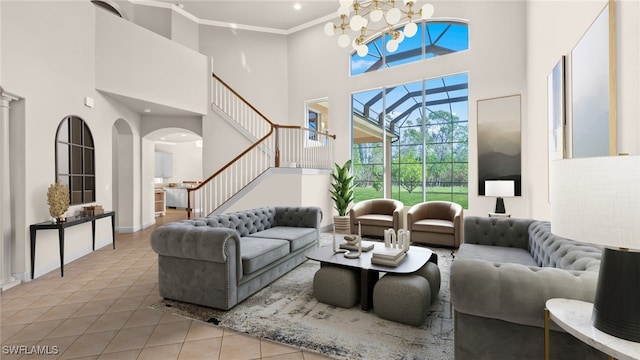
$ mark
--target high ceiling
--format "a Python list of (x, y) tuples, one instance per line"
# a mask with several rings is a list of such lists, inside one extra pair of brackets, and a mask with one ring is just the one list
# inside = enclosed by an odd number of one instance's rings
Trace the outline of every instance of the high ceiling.
[[(155, 0), (162, 2), (182, 5), (183, 10), (204, 21), (211, 21), (256, 27), (286, 32), (316, 21), (330, 15), (336, 14), (339, 6), (338, 0), (281, 0), (277, 1), (267, 0), (241, 1), (205, 0)], [(301, 7), (298, 11), (293, 6), (297, 4)]]

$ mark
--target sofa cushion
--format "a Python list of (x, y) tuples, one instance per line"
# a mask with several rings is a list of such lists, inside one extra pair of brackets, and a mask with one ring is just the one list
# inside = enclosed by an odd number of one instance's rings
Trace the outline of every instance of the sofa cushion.
[(463, 244), (459, 249), (458, 253), (456, 256), (457, 259), (474, 259), (483, 260), (494, 263), (515, 263), (527, 266), (539, 266), (528, 251), (520, 248), (512, 247), (507, 247), (487, 245), (469, 244)]
[(454, 234), (454, 223), (448, 220), (434, 219), (422, 219), (414, 222), (411, 227), (411, 230), (416, 230), (416, 231), (436, 233), (449, 234)]
[(355, 223), (360, 222), (364, 226), (388, 226), (389, 228), (393, 228), (393, 215), (373, 214), (366, 214), (356, 217)]
[(290, 251), (293, 252), (317, 240), (316, 228), (312, 228), (292, 227), (278, 226), (252, 234), (248, 237), (257, 238), (262, 238), (286, 240), (290, 243)]
[(289, 253), (289, 241), (285, 240), (248, 237), (241, 237), (240, 243), (243, 273), (245, 274), (249, 274), (268, 265)]

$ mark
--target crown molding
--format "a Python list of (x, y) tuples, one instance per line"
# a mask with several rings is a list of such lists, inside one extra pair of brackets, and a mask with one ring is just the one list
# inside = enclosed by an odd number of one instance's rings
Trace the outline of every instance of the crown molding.
[(149, 6), (167, 9), (174, 11), (182, 15), (200, 25), (228, 28), (236, 30), (241, 30), (261, 32), (282, 35), (289, 35), (294, 33), (328, 21), (335, 20), (335, 15), (328, 15), (301, 25), (285, 30), (273, 28), (263, 27), (219, 21), (201, 19), (180, 7), (175, 4), (150, 0), (127, 0), (131, 3), (135, 5)]

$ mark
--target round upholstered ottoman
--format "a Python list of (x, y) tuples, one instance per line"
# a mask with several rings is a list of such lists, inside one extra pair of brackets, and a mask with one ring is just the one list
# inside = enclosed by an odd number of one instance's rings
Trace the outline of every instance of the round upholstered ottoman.
[(375, 284), (373, 295), (373, 304), (376, 314), (381, 318), (410, 325), (417, 326), (423, 324), (428, 314), (431, 302), (431, 290), (429, 282), (423, 277), (419, 275), (400, 275), (386, 274)]
[(436, 300), (439, 293), (440, 288), (441, 284), (441, 278), (440, 271), (438, 265), (432, 262), (427, 262), (422, 268), (412, 274), (419, 275), (425, 278), (429, 282), (431, 293), (431, 303), (433, 304)]
[(314, 295), (318, 301), (327, 304), (345, 308), (350, 308), (357, 304), (360, 298), (360, 275), (359, 271), (346, 268), (331, 266), (323, 266), (316, 272), (313, 282)]

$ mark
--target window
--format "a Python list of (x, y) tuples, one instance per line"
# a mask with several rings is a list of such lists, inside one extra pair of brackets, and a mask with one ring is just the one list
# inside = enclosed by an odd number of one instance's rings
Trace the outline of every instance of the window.
[(74, 116), (69, 116), (62, 120), (57, 130), (56, 139), (56, 178), (60, 183), (68, 186), (70, 191), (70, 205), (89, 203), (95, 201), (95, 153), (93, 137), (89, 128), (85, 121), (78, 117)]
[(468, 208), (468, 76), (466, 73), (361, 92), (352, 95), (353, 111), (353, 162), (355, 180), (357, 187), (355, 191), (356, 201), (382, 197), (390, 197), (401, 201), (406, 205), (412, 205), (423, 201), (440, 200), (452, 201)]
[(398, 49), (390, 54), (386, 49), (386, 43), (390, 37), (386, 34), (372, 39), (367, 44), (369, 51), (367, 55), (363, 57), (354, 52), (351, 56), (351, 75), (355, 75), (379, 70), (385, 68), (391, 67), (457, 52), (467, 50), (469, 46), (468, 42), (468, 27), (466, 23), (447, 21), (435, 21), (418, 23), (418, 33), (410, 38), (406, 38), (400, 43)]
[(316, 131), (320, 131), (320, 127), (318, 126), (320, 123), (320, 114), (317, 112), (312, 110), (308, 110), (308, 128), (313, 131), (309, 132), (309, 139), (312, 140), (316, 140), (318, 139), (318, 135)]

